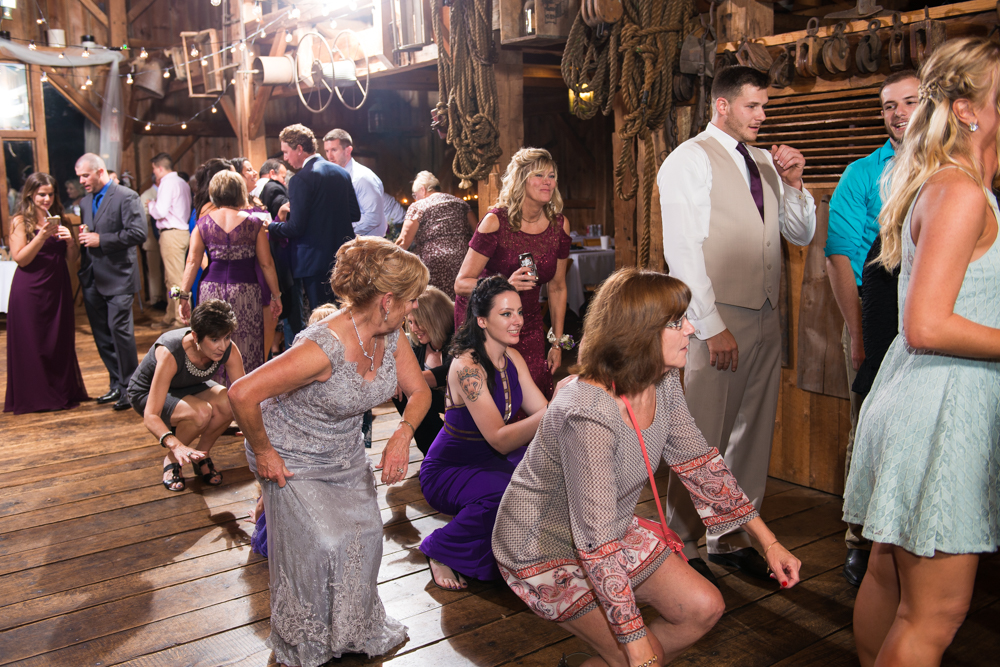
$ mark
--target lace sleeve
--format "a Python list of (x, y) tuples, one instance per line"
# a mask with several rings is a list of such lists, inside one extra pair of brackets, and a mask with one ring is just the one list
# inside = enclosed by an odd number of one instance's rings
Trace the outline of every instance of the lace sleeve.
[(331, 362), (331, 366), (336, 366), (338, 355), (338, 349), (340, 349), (340, 341), (330, 330), (325, 323), (319, 322), (306, 328), (296, 335), (293, 345), (297, 345), (304, 340), (310, 340), (318, 345)]
[(680, 385), (678, 373), (670, 373), (660, 390), (666, 391), (670, 417), (667, 445), (664, 451), (664, 459), (677, 474), (690, 494), (697, 512), (711, 535), (724, 533), (749, 521), (759, 515), (756, 509), (741, 488), (716, 448), (709, 446), (691, 416)]
[(632, 591), (621, 540), (615, 525), (617, 498), (614, 453), (614, 434), (608, 426), (571, 411), (564, 422), (559, 441), (566, 482), (572, 536), (577, 555), (593, 586), (596, 596), (605, 612), (612, 631), (619, 643), (627, 643), (645, 636), (645, 627)]

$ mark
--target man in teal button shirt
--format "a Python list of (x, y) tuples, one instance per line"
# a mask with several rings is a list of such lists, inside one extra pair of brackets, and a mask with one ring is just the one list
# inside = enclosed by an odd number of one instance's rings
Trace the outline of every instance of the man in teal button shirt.
[[(849, 386), (853, 384), (855, 376), (865, 356), (862, 337), (861, 303), (859, 296), (864, 261), (879, 232), (878, 218), (882, 205), (880, 188), (882, 175), (890, 164), (902, 139), (910, 117), (917, 105), (919, 81), (916, 71), (908, 70), (895, 73), (886, 78), (880, 90), (881, 112), (889, 138), (883, 146), (871, 154), (848, 165), (831, 199), (830, 205), (828, 235), (825, 251), (828, 274), (835, 297), (845, 322), (842, 338)], [(862, 535), (861, 526), (849, 525), (845, 537), (848, 550), (843, 575), (855, 586), (859, 586), (866, 570), (870, 544)], [(851, 391), (851, 427), (847, 443), (845, 469), (849, 471), (861, 399)]]

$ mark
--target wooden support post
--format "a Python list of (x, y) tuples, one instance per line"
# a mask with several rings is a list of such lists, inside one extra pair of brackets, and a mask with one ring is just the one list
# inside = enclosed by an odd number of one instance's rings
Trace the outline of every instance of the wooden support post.
[[(261, 127), (263, 124), (266, 106), (271, 96), (274, 86), (261, 86), (253, 101), (250, 113), (249, 126), (249, 135), (254, 136), (261, 134)], [(285, 39), (285, 30), (279, 30), (276, 34), (269, 55), (271, 57), (281, 57), (284, 53), (286, 44)], [(254, 162), (258, 169), (262, 162), (258, 163)]]
[[(253, 113), (253, 104), (252, 100), (253, 84), (252, 77), (249, 72), (254, 55), (249, 47), (242, 51), (241, 61), (237, 71), (234, 75), (236, 81), (235, 90), (236, 131), (241, 154), (249, 159), (255, 167), (259, 167), (266, 158), (266, 149), (264, 131), (265, 124), (261, 121), (256, 128), (251, 129), (251, 120)], [(241, 16), (242, 0), (230, 0), (230, 13), (234, 16)], [(237, 33), (232, 41), (243, 40), (241, 23), (237, 23), (232, 27)], [(284, 45), (284, 38), (278, 41), (283, 51)], [(263, 120), (263, 108), (259, 115)]]
[[(125, 0), (109, 0), (108, 4), (109, 34), (109, 43), (114, 46), (120, 46), (128, 42), (128, 16)], [(133, 129), (133, 123), (128, 117), (122, 117), (122, 121), (120, 142), (121, 152), (118, 168), (120, 172), (135, 164), (135, 147), (132, 139)], [(122, 105), (129, 115), (134, 116), (133, 90), (131, 86), (122, 85)]]
[[(615, 230), (616, 258), (616, 268), (631, 266), (637, 266), (637, 255), (638, 239), (636, 233), (636, 197), (627, 202), (612, 194)], [(623, 125), (625, 113), (620, 96), (617, 96), (613, 104), (615, 127), (615, 132), (612, 138), (612, 152), (613, 166), (618, 164), (622, 150), (632, 150), (631, 145), (624, 145), (617, 132)], [(612, 193), (614, 192), (613, 176), (612, 178)]]
[[(488, 180), (479, 182), (478, 194), (480, 217), (496, 202), (499, 194), (501, 177), (514, 153), (522, 147), (524, 139), (523, 104), (523, 56), (520, 50), (500, 50), (499, 59), (494, 68), (498, 92), (499, 114), (499, 142), (503, 153), (493, 169)], [(494, 43), (499, 45), (499, 31), (494, 31)]]
[(774, 13), (772, 4), (755, 0), (726, 0), (722, 3), (718, 16), (718, 36), (720, 42), (737, 42), (744, 37), (748, 39), (772, 35), (774, 28)]

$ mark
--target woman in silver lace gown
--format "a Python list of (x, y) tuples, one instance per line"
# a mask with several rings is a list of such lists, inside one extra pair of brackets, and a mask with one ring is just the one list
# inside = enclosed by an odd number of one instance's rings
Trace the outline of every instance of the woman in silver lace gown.
[(331, 285), (343, 302), (341, 310), (300, 332), (292, 348), (233, 385), (229, 394), (235, 416), (246, 437), (248, 463), (262, 485), (268, 528), (272, 630), (268, 642), (278, 662), (290, 666), (315, 667), (347, 652), (381, 655), (407, 638), (404, 625), (386, 615), (376, 587), (382, 552), (382, 522), (377, 505), (374, 472), (364, 450), (361, 427), (363, 412), (392, 398), (398, 384), (409, 399), (400, 424), (387, 443), (379, 467), (383, 484), (399, 483), (406, 476), (412, 434), (430, 406), (430, 392), (409, 344), (397, 345), (400, 327), (428, 283), (428, 271), (417, 257), (381, 238), (363, 237), (346, 243), (339, 251)]

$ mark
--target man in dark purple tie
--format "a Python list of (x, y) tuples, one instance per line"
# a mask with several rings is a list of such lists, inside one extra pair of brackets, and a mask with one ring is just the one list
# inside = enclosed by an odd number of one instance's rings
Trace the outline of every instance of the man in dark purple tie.
[[(781, 275), (781, 236), (800, 246), (810, 243), (815, 229), (815, 205), (802, 180), (805, 159), (799, 151), (788, 146), (772, 146), (769, 151), (753, 147), (766, 112), (768, 76), (748, 67), (731, 67), (717, 73), (712, 87), (713, 117), (706, 130), (680, 145), (663, 163), (658, 173), (663, 225), (664, 253), (670, 274), (686, 282), (693, 292), (687, 316), (695, 327), (684, 376), (686, 399), (696, 424), (712, 447), (717, 448), (758, 510), (764, 495), (775, 421), (780, 375), (780, 328), (777, 308)], [(685, 542), (684, 551), (693, 567), (710, 579), (715, 579), (699, 554), (696, 542), (706, 533), (687, 491), (673, 474), (668, 485), (667, 521)], [(707, 546), (710, 562), (737, 568), (754, 577), (768, 579), (767, 562), (751, 545), (749, 534), (740, 529), (723, 534), (708, 534)], [(766, 555), (769, 544), (760, 545)]]

